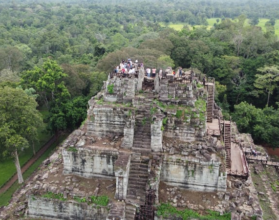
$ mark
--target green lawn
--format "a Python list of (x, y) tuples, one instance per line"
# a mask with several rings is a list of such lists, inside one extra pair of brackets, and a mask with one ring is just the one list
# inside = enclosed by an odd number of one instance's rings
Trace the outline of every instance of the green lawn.
[[(186, 23), (171, 23), (167, 25), (169, 26), (168, 27), (175, 29), (176, 31), (180, 31), (187, 24), (190, 29), (194, 28), (192, 26)], [(209, 18), (211, 19), (207, 19), (208, 25), (207, 24), (207, 29), (211, 29), (214, 25), (215, 23), (218, 24), (217, 19), (219, 19), (219, 23), (221, 22), (221, 18)], [(264, 32), (265, 30), (265, 23), (270, 20), (268, 19), (263, 18), (259, 19), (259, 24), (258, 22), (257, 26), (261, 27)], [(278, 37), (279, 35), (279, 19), (277, 19), (274, 28), (275, 26), (275, 33)], [(249, 24), (249, 19), (246, 19), (244, 26), (248, 26)], [(166, 24), (162, 22), (158, 23), (163, 27), (167, 26), (166, 25)], [(202, 27), (202, 25), (195, 25), (195, 27)], [(238, 20), (233, 20), (236, 21)]]
[[(13, 158), (10, 158), (6, 159), (1, 159), (0, 162), (0, 187), (8, 181), (16, 172), (16, 168), (14, 164), (14, 160)], [(51, 136), (45, 129), (44, 127), (39, 133), (39, 138), (38, 136), (39, 141), (36, 143), (35, 144), (35, 148), (36, 152), (48, 141)], [(21, 166), (23, 166), (33, 155), (33, 149), (31, 145), (30, 147), (26, 149), (22, 152), (19, 152), (19, 157)], [(47, 113), (47, 111), (42, 111), (43, 117), (44, 118), (46, 117)]]
[[(23, 174), (23, 178), (26, 180), (39, 166), (46, 158), (50, 156), (56, 147), (57, 146), (64, 140), (65, 140), (68, 135), (69, 134), (65, 134), (61, 136), (60, 136), (59, 140), (52, 144), (46, 151), (31, 167)], [(0, 195), (0, 207), (1, 207), (8, 204), (13, 194), (21, 185), (16, 182), (4, 193)]]

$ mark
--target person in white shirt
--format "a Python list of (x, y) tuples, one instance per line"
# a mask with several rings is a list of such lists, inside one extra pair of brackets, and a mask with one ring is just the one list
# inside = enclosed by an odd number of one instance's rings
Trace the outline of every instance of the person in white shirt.
[(162, 69), (160, 69), (159, 72), (159, 78), (161, 81), (162, 77)]
[(129, 70), (129, 74), (135, 74), (135, 68), (133, 68)]
[(147, 68), (146, 71), (148, 77), (151, 77), (151, 74), (150, 76), (151, 72), (151, 69), (149, 68)]

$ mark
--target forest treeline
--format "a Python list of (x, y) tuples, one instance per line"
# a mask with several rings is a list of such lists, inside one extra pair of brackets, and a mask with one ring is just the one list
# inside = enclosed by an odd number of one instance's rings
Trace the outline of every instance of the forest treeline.
[(137, 0), (132, 1), (122, 0), (82, 0), (78, 1), (74, 0), (36, 0), (38, 1), (30, 0), (14, 0), (12, 1), (0, 0), (0, 5), (8, 6), (13, 9), (18, 8), (24, 9), (27, 5), (32, 8), (39, 4), (43, 6), (50, 5), (54, 7), (67, 4), (68, 7), (75, 6), (80, 6), (83, 8), (91, 8), (101, 6), (103, 6), (105, 10), (101, 13), (115, 13), (119, 15), (118, 13), (130, 15), (122, 17), (124, 22), (131, 20), (133, 21), (139, 19), (147, 20), (153, 22), (185, 22), (191, 25), (207, 24), (206, 18), (235, 18), (244, 13), (249, 19), (256, 21), (261, 18), (279, 19), (279, 14), (278, 10), (279, 2), (275, 0), (255, 0), (251, 1), (233, 0), (228, 1), (218, 0), (151, 0), (147, 1)]
[[(278, 39), (274, 32), (274, 19), (279, 18), (279, 2), (273, 1), (195, 1), (150, 1), (146, 2), (138, 1), (127, 2), (123, 0), (107, 1), (92, 1), (88, 0), (77, 3), (70, 1), (53, 1), (46, 3), (42, 1), (14, 1), (10, 3), (0, 1), (0, 86), (20, 89), (26, 94), (35, 98), (39, 109), (47, 109), (49, 116), (45, 120), (51, 133), (63, 130), (73, 130), (82, 123), (86, 116), (87, 101), (100, 90), (107, 75), (122, 59), (128, 58), (141, 60), (146, 66), (159, 68), (168, 66), (190, 68), (202, 72), (210, 77), (215, 77), (217, 91), (216, 100), (223, 110), (225, 117), (232, 117), (238, 124), (241, 131), (252, 133), (255, 140), (260, 143), (267, 143), (275, 147), (279, 145), (279, 141), (277, 135), (279, 130), (278, 119), (278, 112), (279, 92), (278, 88), (279, 74), (279, 44)], [(186, 26), (180, 31), (161, 26), (158, 22), (184, 22), (192, 25), (201, 24), (206, 24), (206, 18), (217, 17), (223, 18), (213, 28), (209, 30), (204, 27), (197, 27), (191, 30)], [(267, 31), (263, 31), (252, 22), (249, 26), (245, 25), (245, 21), (248, 17), (251, 21), (260, 17), (271, 19), (265, 25)]]

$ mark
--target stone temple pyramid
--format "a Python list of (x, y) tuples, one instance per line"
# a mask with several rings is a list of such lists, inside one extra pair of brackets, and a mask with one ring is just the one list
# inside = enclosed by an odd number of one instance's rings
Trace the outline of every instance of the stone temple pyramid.
[[(251, 140), (246, 135), (241, 141), (237, 138), (239, 134), (233, 122), (223, 120), (221, 110), (214, 101), (215, 83), (213, 78), (208, 78), (204, 81), (205, 75), (191, 71), (184, 71), (181, 78), (177, 73), (173, 75), (170, 69), (164, 71), (162, 77), (147, 77), (143, 67), (138, 67), (136, 73), (127, 77), (110, 74), (101, 91), (89, 101), (89, 106), (86, 120), (82, 126), (71, 134), (51, 157), (47, 159), (37, 172), (22, 190), (15, 195), (9, 209), (14, 211), (6, 219), (14, 219), (22, 214), (29, 219), (113, 219), (117, 220), (150, 219), (180, 219), (175, 217), (161, 217), (156, 211), (159, 204), (166, 203), (181, 209), (186, 208), (196, 210), (202, 213), (206, 210), (213, 210), (220, 213), (231, 212), (236, 219), (241, 216), (250, 216), (254, 213), (262, 214), (250, 179), (248, 166), (242, 151), (242, 147)], [(232, 147), (239, 153), (238, 158), (232, 160)], [(23, 204), (20, 209), (14, 205), (19, 202)], [(230, 201), (238, 201), (238, 206), (232, 205)], [(249, 202), (253, 198), (253, 202)]]

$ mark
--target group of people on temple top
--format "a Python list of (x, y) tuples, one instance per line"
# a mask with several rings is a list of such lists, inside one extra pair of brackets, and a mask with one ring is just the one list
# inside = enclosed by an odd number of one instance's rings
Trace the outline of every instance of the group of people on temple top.
[(139, 66), (140, 67), (144, 65), (142, 63), (138, 63), (138, 59), (137, 61), (136, 59), (134, 63), (131, 59), (126, 59), (128, 60), (122, 60), (122, 61), (119, 65), (118, 67), (117, 65), (114, 71), (115, 74), (120, 74), (120, 73), (125, 76), (125, 75), (132, 74), (136, 74), (138, 70)]
[[(138, 73), (138, 68), (143, 67), (144, 67), (143, 63), (138, 63), (138, 59), (137, 61), (136, 59), (134, 63), (131, 59), (126, 59), (128, 60), (122, 60), (119, 65), (115, 67), (114, 73), (118, 75), (121, 74), (124, 76)], [(149, 67), (145, 69), (146, 76), (149, 77), (155, 77), (157, 73), (160, 79), (163, 77), (163, 70), (161, 69), (159, 69), (158, 73), (156, 68), (149, 68)], [(182, 77), (182, 73), (183, 73), (182, 67), (179, 67), (179, 77)], [(175, 71), (173, 69), (172, 74), (175, 75)], [(172, 70), (170, 66), (168, 69)]]
[[(122, 60), (119, 65), (115, 67), (114, 73), (119, 76), (124, 76), (124, 77), (133, 75), (138, 74), (138, 69), (145, 66), (144, 65), (143, 63), (139, 63), (138, 60), (135, 60), (134, 62), (130, 59), (126, 59), (128, 60)], [(181, 78), (183, 74), (183, 70), (181, 66), (180, 68), (179, 66), (178, 71), (177, 75), (176, 72), (170, 67), (169, 67), (163, 72), (162, 68), (158, 70), (158, 72), (156, 68), (149, 68), (149, 67), (145, 69), (145, 74), (147, 77), (151, 77), (153, 78), (156, 76), (157, 72), (160, 80), (165, 77), (173, 75), (174, 76), (179, 77)], [(194, 73), (192, 70), (189, 78), (191, 83), (194, 75)], [(205, 78), (203, 78), (203, 84), (205, 87)]]

